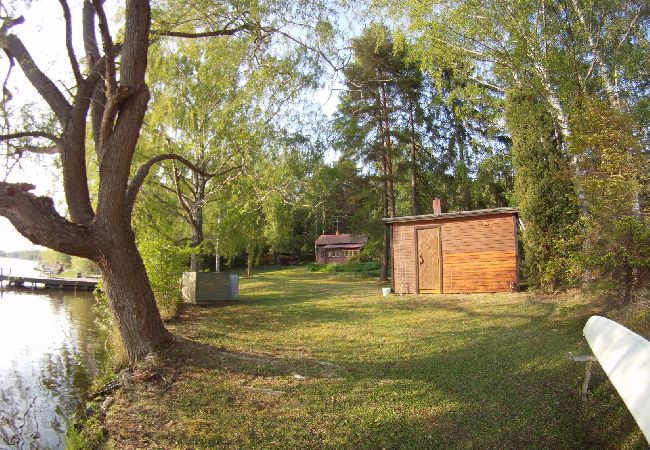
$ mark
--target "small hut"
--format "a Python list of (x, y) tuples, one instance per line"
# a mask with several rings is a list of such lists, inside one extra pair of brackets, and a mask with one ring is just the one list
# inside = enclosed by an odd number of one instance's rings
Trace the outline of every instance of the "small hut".
[(441, 213), (440, 201), (436, 198), (433, 214), (382, 219), (391, 226), (392, 291), (396, 293), (471, 293), (502, 292), (516, 289), (518, 285), (517, 209), (501, 208), (456, 212)]
[(336, 263), (341, 263), (349, 261), (352, 257), (360, 252), (368, 241), (367, 236), (340, 233), (338, 232), (332, 235), (328, 234), (321, 234), (315, 242), (315, 248), (316, 262), (321, 264)]

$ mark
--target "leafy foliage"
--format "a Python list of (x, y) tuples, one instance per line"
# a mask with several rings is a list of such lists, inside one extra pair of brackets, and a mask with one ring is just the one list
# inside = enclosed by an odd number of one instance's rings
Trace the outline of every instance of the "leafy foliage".
[(191, 248), (175, 246), (162, 239), (147, 239), (138, 242), (138, 247), (142, 256), (153, 291), (159, 308), (164, 316), (170, 317), (175, 315), (178, 307), (182, 301), (181, 290), (181, 281), (182, 273), (186, 271), (191, 253), (196, 250)]
[(377, 261), (357, 262), (350, 261), (345, 263), (335, 264), (308, 264), (307, 269), (311, 272), (368, 272), (380, 270), (381, 263)]
[(639, 132), (631, 115), (615, 109), (605, 102), (587, 98), (581, 98), (574, 119), (574, 131), (570, 143), (570, 151), (578, 157), (578, 165), (583, 174), (579, 181), (589, 207), (588, 213), (585, 217), (586, 228), (585, 233), (584, 263), (599, 279), (605, 277), (621, 292), (625, 301), (630, 301), (634, 292), (640, 288), (650, 285), (648, 274), (650, 267), (648, 248), (650, 227), (641, 214), (643, 193), (648, 188), (645, 169), (647, 158), (643, 155)]

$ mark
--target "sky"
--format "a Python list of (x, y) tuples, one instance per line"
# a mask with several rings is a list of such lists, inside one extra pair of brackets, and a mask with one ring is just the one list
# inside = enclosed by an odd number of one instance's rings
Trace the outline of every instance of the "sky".
[[(53, 0), (33, 0), (29, 8), (20, 5), (12, 16), (24, 16), (26, 22), (13, 28), (12, 32), (20, 38), (41, 70), (63, 91), (72, 86), (68, 59), (65, 47), (65, 30), (60, 3)], [(9, 175), (5, 178), (4, 160), (0, 176), (9, 182), (27, 182), (36, 185), (36, 189), (32, 192), (37, 195), (45, 195), (53, 198), (58, 210), (62, 213), (63, 195), (57, 188), (60, 173), (53, 163), (54, 157), (42, 157), (36, 161), (30, 160), (21, 161), (21, 167), (15, 167)], [(42, 108), (46, 108), (44, 103), (23, 75), (21, 69), (16, 65), (12, 72), (8, 87), (14, 98), (13, 102), (17, 106), (25, 101), (39, 102)], [(21, 235), (6, 218), (0, 216), (0, 250), (11, 251), (44, 248), (35, 245)], [(72, 17), (73, 35), (77, 58), (83, 55), (80, 28), (81, 7), (83, 2), (70, 2)], [(7, 73), (8, 63), (5, 53), (0, 53), (0, 76), (3, 80)], [(115, 16), (116, 6), (106, 1), (107, 14), (109, 18)]]
[[(26, 23), (14, 27), (12, 31), (19, 36), (38, 65), (62, 90), (71, 85), (69, 65), (64, 43), (64, 23), (59, 3), (53, 0), (36, 0), (31, 2), (31, 8), (16, 11), (16, 16), (23, 15)], [(60, 212), (65, 211), (61, 208), (63, 196), (57, 189), (58, 170), (52, 166), (53, 159), (49, 158), (38, 162), (21, 161), (21, 167), (15, 168), (5, 180), (11, 182), (30, 182), (38, 187), (32, 193), (53, 197)], [(35, 245), (20, 235), (6, 218), (0, 216), (0, 250), (11, 251), (44, 248)], [(17, 65), (12, 71), (9, 88), (16, 100), (21, 102), (25, 97), (33, 101), (40, 100), (37, 93), (25, 79)], [(329, 117), (337, 109), (339, 81), (334, 77), (328, 85), (314, 94), (314, 100), (322, 105), (323, 112)], [(73, 33), (77, 57), (83, 54), (79, 30), (81, 7), (81, 2), (71, 2)], [(1, 53), (0, 58), (0, 75), (3, 80), (7, 72), (7, 58)], [(109, 17), (115, 17), (115, 2), (105, 2)], [(336, 159), (336, 155), (330, 152), (326, 156), (326, 161), (331, 162)], [(0, 176), (5, 177), (4, 169)]]
[[(62, 70), (61, 61), (67, 61), (56, 44), (64, 42), (63, 20), (61, 18), (61, 9), (58, 3), (49, 1), (34, 1), (30, 9), (17, 11), (25, 17), (25, 24), (16, 26), (12, 31), (19, 36), (39, 66), (43, 70), (61, 87), (61, 77), (57, 76)], [(29, 182), (38, 186), (34, 192), (38, 195), (47, 195), (52, 194), (55, 177), (55, 172), (52, 167), (52, 158), (39, 162), (21, 162), (21, 167), (15, 167), (5, 181), (14, 182)], [(6, 218), (0, 216), (0, 250), (11, 251), (38, 248), (43, 248), (34, 245), (28, 240), (20, 235)], [(19, 67), (14, 67), (9, 84), (9, 88), (16, 100), (20, 101), (25, 98), (36, 100), (38, 96), (23, 76)], [(7, 59), (3, 53), (0, 62), (0, 75), (4, 79), (7, 72)], [(5, 174), (3, 169), (2, 175), (3, 179)]]

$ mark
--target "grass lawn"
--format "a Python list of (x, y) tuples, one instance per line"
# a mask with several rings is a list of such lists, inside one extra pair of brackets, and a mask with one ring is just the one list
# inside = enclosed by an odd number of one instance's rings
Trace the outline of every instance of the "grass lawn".
[(480, 295), (381, 296), (381, 284), (370, 279), (344, 278), (336, 274), (307, 272), (305, 268), (275, 269), (241, 280), (241, 300), (218, 307), (188, 307), (179, 319), (169, 326), (182, 342), (134, 371), (133, 381), (119, 392), (105, 422), (114, 448), (505, 448), (645, 448), (645, 440), (601, 371), (595, 370), (591, 397), (582, 405), (579, 392), (585, 366), (565, 360), (567, 353), (589, 353), (581, 331), (588, 316), (598, 310), (578, 298), (541, 296), (531, 293)]

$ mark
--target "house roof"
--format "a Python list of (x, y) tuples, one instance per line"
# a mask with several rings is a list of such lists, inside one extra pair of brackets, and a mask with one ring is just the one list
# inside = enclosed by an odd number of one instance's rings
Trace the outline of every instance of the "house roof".
[(516, 215), (518, 214), (518, 210), (514, 208), (495, 208), (491, 209), (487, 209), (468, 211), (452, 212), (437, 214), (431, 214), (412, 216), (407, 216), (391, 218), (382, 218), (383, 222), (388, 223), (394, 223), (407, 222), (439, 220), (455, 218), (470, 217), (491, 215), (500, 214), (509, 214)]
[(321, 234), (315, 242), (315, 246), (330, 245), (334, 245), (338, 246), (346, 244), (355, 244), (358, 246), (365, 245), (368, 240), (367, 236), (362, 235), (342, 234), (333, 234), (335, 235)]
[(360, 248), (363, 244), (359, 243), (354, 243), (356, 244), (333, 244), (325, 245), (321, 248), (326, 249), (356, 249)]

